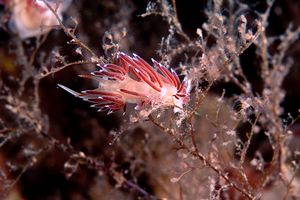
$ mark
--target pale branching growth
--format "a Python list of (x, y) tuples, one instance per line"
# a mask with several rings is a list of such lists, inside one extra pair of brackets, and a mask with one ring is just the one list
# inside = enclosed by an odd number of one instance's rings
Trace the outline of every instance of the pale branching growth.
[[(232, 194), (229, 188), (233, 187), (243, 195), (251, 199), (262, 195), (265, 186), (271, 182), (271, 178), (278, 181), (283, 178), (276, 175), (283, 172), (287, 185), (288, 179), (291, 183), (296, 180), (286, 165), (287, 160), (283, 158), (284, 144), (284, 138), (286, 134), (285, 126), (281, 118), (283, 111), (280, 105), (285, 95), (281, 88), (282, 83), (292, 64), (285, 54), (288, 49), (299, 37), (299, 30), (292, 31), (292, 26), (287, 30), (285, 34), (275, 39), (267, 36), (266, 32), (269, 15), (274, 2), (268, 0), (267, 7), (264, 13), (255, 13), (256, 18), (252, 24), (248, 24), (249, 16), (242, 12), (251, 9), (246, 5), (241, 3), (235, 4), (229, 0), (228, 15), (222, 14), (223, 1), (214, 1), (207, 11), (208, 21), (202, 27), (197, 30), (198, 39), (192, 46), (189, 41), (176, 46), (178, 47), (173, 49), (175, 37), (172, 31), (162, 47), (166, 47), (164, 51), (160, 51), (163, 57), (173, 58), (188, 49), (198, 49), (198, 53), (193, 56), (197, 58), (186, 67), (184, 73), (195, 89), (195, 99), (192, 99), (191, 110), (181, 117), (180, 123), (175, 125), (182, 127), (187, 123), (186, 134), (178, 134), (179, 129), (167, 128), (167, 132), (172, 135), (180, 146), (205, 162), (209, 167), (218, 166), (212, 170), (216, 171), (225, 182), (219, 186), (223, 189), (211, 190), (211, 198), (218, 198), (224, 191), (229, 199)], [(195, 129), (194, 116), (199, 113), (206, 97), (207, 92), (216, 81), (222, 81), (234, 83), (239, 89), (241, 93), (235, 101), (234, 106), (236, 111), (230, 117), (241, 124), (235, 127), (229, 127), (220, 121), (210, 120), (217, 131), (212, 140), (212, 146), (207, 159), (199, 150)], [(261, 58), (261, 78), (264, 83), (263, 89), (261, 94), (254, 91), (253, 83), (248, 80), (239, 57), (251, 46), (256, 46), (257, 56)], [(257, 151), (255, 160), (251, 163), (264, 174), (268, 163), (273, 166), (269, 176), (265, 176), (259, 185), (253, 185), (252, 175), (256, 173), (249, 166), (247, 157), (258, 134), (264, 134), (268, 139), (265, 145), (270, 145), (272, 153), (271, 163), (264, 160), (265, 152)], [(224, 133), (231, 137), (230, 142), (236, 150), (236, 154), (239, 158), (239, 162), (235, 162), (230, 152), (226, 154), (227, 163), (219, 159), (224, 156), (218, 142), (225, 146), (229, 144), (225, 139)], [(274, 41), (278, 42), (276, 53), (270, 54), (269, 50)], [(250, 127), (245, 133), (239, 133), (240, 127), (244, 124)], [(220, 179), (211, 178), (212, 188), (214, 188), (215, 182)], [(151, 10), (156, 9), (155, 4), (150, 4)], [(296, 193), (286, 193), (286, 198)], [(189, 136), (189, 140), (180, 136)], [(158, 126), (165, 125), (154, 122)], [(288, 184), (288, 188), (295, 187)], [(163, 16), (169, 15), (167, 11)], [(169, 21), (171, 28), (173, 22)]]

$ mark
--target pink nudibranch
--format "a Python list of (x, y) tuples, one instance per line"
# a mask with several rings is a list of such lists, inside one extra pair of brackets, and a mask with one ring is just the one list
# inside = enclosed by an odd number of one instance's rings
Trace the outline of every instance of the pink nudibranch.
[(76, 92), (62, 85), (58, 84), (58, 86), (77, 97), (79, 97), (93, 104), (93, 107), (98, 108), (98, 111), (107, 111), (110, 113), (123, 108), (126, 103), (130, 103), (137, 104), (136, 109), (141, 109), (145, 104), (150, 105), (155, 105), (160, 107), (175, 106), (180, 108), (189, 101), (189, 97), (187, 93), (187, 82), (185, 81), (181, 82), (175, 71), (171, 69), (171, 73), (165, 66), (152, 59), (153, 64), (159, 71), (154, 70), (147, 62), (134, 53), (132, 58), (124, 53), (118, 53), (114, 64), (110, 64), (100, 65), (101, 69), (88, 75), (81, 75), (81, 77), (90, 78), (99, 81), (99, 87), (95, 89), (82, 91), (81, 93)]
[[(43, 0), (4, 0), (3, 2), (6, 7), (8, 7), (11, 12), (9, 23), (11, 29), (18, 34), (20, 38), (25, 39), (31, 37), (37, 36), (45, 33), (51, 30), (55, 26), (60, 25), (56, 17), (53, 12), (49, 9)], [(55, 10), (57, 14), (60, 19), (62, 18), (62, 14), (70, 4), (71, 0), (66, 0), (62, 1), (56, 0), (46, 0), (49, 6), (50, 6)]]

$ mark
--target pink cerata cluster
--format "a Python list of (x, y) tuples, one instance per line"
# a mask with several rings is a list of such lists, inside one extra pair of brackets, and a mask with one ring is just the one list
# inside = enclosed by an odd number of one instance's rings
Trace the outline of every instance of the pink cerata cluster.
[[(10, 11), (11, 14), (9, 20), (9, 27), (12, 31), (17, 33), (21, 39), (25, 39), (30, 37), (34, 37), (45, 33), (52, 29), (54, 25), (55, 26), (60, 24), (59, 23), (56, 17), (53, 13), (47, 6), (43, 0), (0, 0), (0, 2), (6, 6)], [(65, 0), (61, 1), (57, 0), (45, 0), (56, 12), (59, 18), (62, 18), (62, 14), (70, 4), (71, 0)]]
[(93, 104), (92, 106), (98, 108), (98, 111), (106, 111), (109, 113), (119, 110), (125, 107), (126, 103), (132, 103), (137, 105), (135, 108), (140, 111), (146, 105), (161, 107), (175, 106), (177, 108), (181, 108), (189, 101), (189, 97), (187, 91), (186, 81), (181, 82), (178, 76), (174, 70), (169, 71), (167, 68), (153, 59), (152, 61), (157, 70), (156, 70), (144, 60), (134, 53), (132, 58), (124, 53), (118, 53), (115, 60), (114, 64), (110, 64), (100, 65), (100, 70), (87, 75), (81, 75), (79, 76), (93, 79), (99, 82), (99, 87), (92, 90), (86, 90), (79, 93), (59, 84), (60, 87), (77, 97), (79, 97)]

